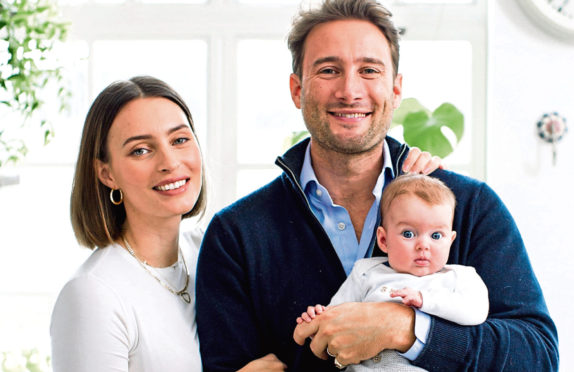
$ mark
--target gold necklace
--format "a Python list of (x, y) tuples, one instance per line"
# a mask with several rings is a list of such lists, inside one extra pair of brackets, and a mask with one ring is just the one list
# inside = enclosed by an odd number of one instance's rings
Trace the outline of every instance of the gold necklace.
[(164, 287), (172, 293), (176, 295), (181, 297), (188, 305), (191, 301), (190, 295), (187, 291), (188, 286), (189, 282), (189, 274), (185, 260), (179, 248), (178, 252), (182, 258), (185, 270), (185, 277), (186, 279), (184, 287), (179, 291), (174, 290), (173, 288), (163, 281), (150, 270), (147, 268), (146, 264), (139, 259), (125, 238), (124, 236), (122, 239), (128, 252), (132, 255), (143, 268), (157, 281)]

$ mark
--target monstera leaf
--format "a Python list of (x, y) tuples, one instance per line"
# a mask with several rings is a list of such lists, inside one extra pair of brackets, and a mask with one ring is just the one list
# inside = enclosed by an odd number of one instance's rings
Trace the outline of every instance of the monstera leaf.
[[(449, 103), (443, 103), (432, 113), (417, 100), (413, 98), (403, 100), (393, 117), (393, 126), (402, 125), (403, 129), (403, 135), (405, 142), (411, 146), (415, 146), (434, 155), (444, 158), (454, 150), (454, 146), (460, 142), (464, 132), (464, 116), (455, 106)], [(456, 143), (452, 144), (448, 138), (442, 131), (443, 126), (449, 128), (454, 134), (456, 138)]]

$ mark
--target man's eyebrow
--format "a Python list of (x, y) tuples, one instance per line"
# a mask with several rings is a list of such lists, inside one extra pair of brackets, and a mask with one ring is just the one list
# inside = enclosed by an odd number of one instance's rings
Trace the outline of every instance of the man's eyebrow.
[[(314, 68), (315, 67), (324, 63), (334, 62), (339, 63), (342, 61), (340, 57), (334, 56), (326, 56), (328, 57), (323, 57), (316, 60), (313, 64)], [(359, 62), (368, 63), (380, 65), (385, 66), (385, 63), (381, 60), (377, 58), (371, 57), (362, 57), (356, 60)]]
[(324, 63), (333, 62), (341, 62), (341, 60), (339, 57), (333, 56), (326, 56), (328, 57), (323, 57), (316, 60), (313, 64), (314, 67), (320, 65)]
[[(128, 143), (141, 140), (146, 140), (152, 138), (152, 136), (148, 134), (143, 134), (145, 135), (139, 135), (130, 137), (126, 139), (122, 145), (122, 147), (125, 147)], [(190, 127), (186, 124), (180, 124), (168, 130), (168, 134), (171, 134), (177, 131), (186, 127), (188, 128)]]

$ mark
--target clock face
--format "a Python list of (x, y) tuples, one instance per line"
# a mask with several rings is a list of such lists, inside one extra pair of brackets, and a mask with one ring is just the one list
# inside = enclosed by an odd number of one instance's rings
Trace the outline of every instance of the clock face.
[(521, 4), (525, 11), (537, 24), (553, 34), (565, 38), (574, 39), (574, 0), (516, 0)]

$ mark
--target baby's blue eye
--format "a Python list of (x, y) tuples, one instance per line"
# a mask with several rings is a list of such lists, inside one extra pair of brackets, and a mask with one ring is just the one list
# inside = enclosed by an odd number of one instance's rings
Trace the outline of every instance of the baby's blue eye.
[(432, 232), (431, 238), (435, 240), (438, 240), (442, 238), (442, 234), (439, 232), (434, 232), (433, 234)]
[(414, 233), (411, 231), (407, 231), (409, 230), (402, 232), (403, 237), (408, 238), (406, 239), (410, 239), (414, 237)]

